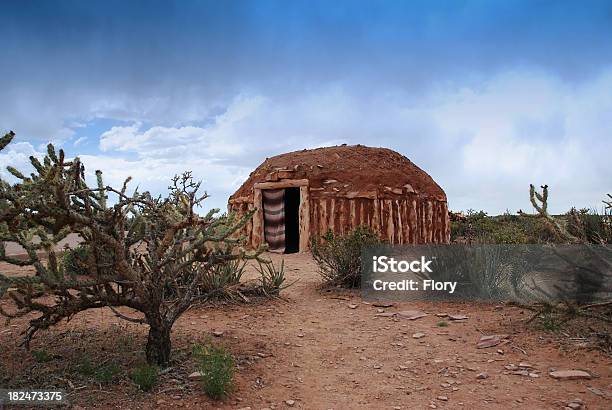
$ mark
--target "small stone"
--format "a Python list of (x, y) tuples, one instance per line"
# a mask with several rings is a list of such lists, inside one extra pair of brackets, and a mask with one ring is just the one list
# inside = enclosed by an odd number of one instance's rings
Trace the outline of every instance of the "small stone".
[(506, 368), (504, 369), (511, 371), (519, 370), (518, 369), (518, 367), (514, 364), (509, 364), (503, 367)]
[(448, 318), (453, 321), (457, 321), (466, 320), (468, 319), (468, 316), (458, 314), (456, 315), (448, 315)]
[(481, 337), (477, 345), (477, 348), (481, 349), (483, 348), (487, 348), (499, 345), (502, 341), (508, 337), (508, 335), (486, 335)]
[(375, 307), (384, 308), (394, 307), (394, 303), (388, 302), (375, 302), (371, 304)]
[(414, 320), (427, 316), (427, 314), (421, 311), (409, 310), (405, 311), (403, 311), (397, 312), (397, 316), (408, 319), (409, 320)]
[(297, 333), (297, 337), (303, 338), (304, 336), (304, 334), (303, 333), (299, 333), (298, 335)]
[(202, 378), (202, 374), (199, 372), (193, 372), (187, 377), (191, 380), (200, 380)]
[(446, 388), (450, 387), (451, 385), (448, 383), (441, 383), (441, 387)]
[(286, 400), (285, 402), (288, 406), (293, 407), (295, 405), (295, 401), (290, 399), (291, 400)]
[(476, 377), (478, 379), (482, 379), (480, 380), (487, 379), (489, 377), (488, 373), (484, 372), (479, 373)]
[(590, 379), (593, 377), (588, 372), (580, 370), (559, 370), (555, 371), (549, 372), (549, 376), (555, 379), (562, 380), (588, 379)]
[(582, 404), (574, 402), (571, 402), (566, 406), (574, 410), (577, 410), (582, 408)]
[(415, 339), (419, 339), (425, 337), (425, 334), (421, 332), (416, 332), (418, 333), (415, 333), (411, 336)]
[(358, 306), (357, 304), (348, 304), (348, 308), (352, 309), (356, 309)]
[(522, 362), (517, 365), (521, 368), (525, 368), (530, 369), (534, 367), (534, 366), (530, 364), (525, 362)]
[(437, 399), (443, 401), (448, 401), (448, 397), (446, 396), (438, 396)]
[(212, 332), (213, 336), (218, 337), (219, 337), (223, 336), (224, 332), (222, 331), (214, 331)]

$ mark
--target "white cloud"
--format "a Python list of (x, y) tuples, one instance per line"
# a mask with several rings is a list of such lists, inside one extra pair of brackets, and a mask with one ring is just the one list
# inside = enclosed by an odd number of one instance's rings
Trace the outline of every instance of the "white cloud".
[[(288, 151), (343, 143), (390, 147), (402, 153), (433, 176), (447, 192), (451, 209), (484, 209), (492, 213), (530, 209), (527, 192), (529, 183), (551, 185), (550, 207), (555, 212), (566, 211), (571, 205), (598, 207), (605, 193), (612, 191), (609, 180), (612, 163), (609, 159), (612, 143), (612, 69), (586, 82), (569, 84), (544, 72), (522, 70), (495, 75), (476, 86), (446, 84), (425, 95), (406, 95), (397, 89), (364, 96), (339, 84), (297, 95), (278, 97), (244, 94), (238, 96), (219, 114), (202, 123), (165, 126), (159, 123), (134, 121), (131, 125), (111, 128), (100, 136), (100, 155), (81, 156), (90, 170), (103, 169), (109, 182), (118, 185), (130, 174), (145, 189), (158, 193), (164, 192), (171, 176), (184, 170), (192, 170), (212, 194), (211, 205), (224, 208), (227, 198), (265, 157)], [(32, 146), (21, 145), (10, 157), (3, 153), (0, 162), (23, 161), (25, 153), (36, 151)], [(163, 103), (156, 101), (144, 106), (145, 110)], [(111, 112), (112, 100), (104, 105)], [(197, 109), (189, 114), (195, 118)]]

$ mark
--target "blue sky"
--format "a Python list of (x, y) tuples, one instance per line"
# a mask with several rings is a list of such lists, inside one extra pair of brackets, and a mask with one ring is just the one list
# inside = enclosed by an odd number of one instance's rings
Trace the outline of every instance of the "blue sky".
[(224, 208), (227, 198), (265, 157), (292, 150), (342, 143), (390, 147), (402, 153), (431, 174), (447, 192), (451, 209), (483, 209), (492, 213), (529, 208), (528, 183), (550, 185), (551, 210), (561, 212), (573, 205), (600, 208), (605, 192), (612, 192), (610, 154), (612, 146), (612, 3), (603, 1), (505, 1), (214, 1), (24, 1), (0, 3), (0, 47), (4, 61), (0, 68), (0, 128), (17, 132), (17, 141), (0, 155), (0, 165), (27, 167), (27, 156), (41, 152), (49, 140), (82, 157), (91, 172), (101, 167), (108, 181), (117, 184), (130, 174), (144, 189), (163, 194), (172, 174), (191, 168), (212, 195), (208, 206)]

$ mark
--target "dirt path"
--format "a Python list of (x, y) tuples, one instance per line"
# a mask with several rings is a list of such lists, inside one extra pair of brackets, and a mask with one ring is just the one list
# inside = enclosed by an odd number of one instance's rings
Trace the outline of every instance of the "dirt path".
[[(429, 315), (414, 321), (376, 316), (382, 309), (363, 302), (358, 293), (319, 292), (315, 265), (309, 255), (287, 255), (285, 260), (289, 281), (301, 279), (284, 293), (288, 300), (255, 305), (195, 308), (187, 312), (176, 325), (173, 334), (174, 348), (180, 351), (195, 341), (208, 338), (214, 329), (224, 334), (213, 339), (228, 347), (238, 359), (239, 368), (235, 393), (223, 402), (210, 402), (186, 376), (194, 369), (181, 366), (164, 378), (155, 392), (150, 394), (136, 393), (128, 379), (110, 387), (88, 388), (71, 396), (78, 407), (121, 408), (166, 408), (279, 409), (292, 408), (315, 409), (416, 409), (445, 408), (485, 409), (494, 408), (561, 409), (571, 400), (580, 398), (588, 409), (610, 409), (610, 400), (589, 391), (590, 386), (605, 392), (612, 391), (611, 359), (599, 352), (582, 349), (560, 350), (551, 334), (527, 328), (521, 322), (529, 315), (516, 308), (469, 304), (404, 303), (383, 310), (387, 312), (420, 309)], [(70, 329), (65, 325), (40, 335), (34, 346), (55, 346), (63, 357), (79, 349), (92, 349), (86, 343), (87, 337), (102, 341), (99, 349), (112, 351), (122, 332), (134, 335), (135, 350), (144, 339), (144, 328), (122, 322), (105, 310), (82, 313), (70, 323)], [(31, 364), (30, 356), (15, 346), (15, 336), (26, 323), (18, 321), (8, 328), (0, 328), (1, 360), (14, 373), (23, 368), (44, 370), (44, 364)], [(596, 376), (593, 380), (557, 381), (547, 375), (550, 368), (587, 370)], [(476, 344), (482, 334), (510, 334), (510, 344), (477, 350)], [(441, 328), (438, 313), (464, 314), (470, 318)], [(532, 376), (511, 374), (504, 366), (526, 362), (533, 366)], [(477, 375), (487, 372), (488, 378), (479, 379)], [(416, 339), (414, 333), (425, 333), (423, 337)]]

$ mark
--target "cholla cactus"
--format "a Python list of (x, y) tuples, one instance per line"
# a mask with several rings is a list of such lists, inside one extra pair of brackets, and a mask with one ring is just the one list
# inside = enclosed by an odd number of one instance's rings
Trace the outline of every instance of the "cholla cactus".
[(545, 219), (548, 224), (557, 232), (564, 241), (575, 243), (583, 242), (582, 240), (573, 235), (552, 216), (548, 212), (547, 208), (548, 204), (547, 202), (548, 198), (548, 186), (546, 185), (541, 186), (542, 190), (541, 194), (535, 190), (534, 184), (530, 184), (530, 201), (532, 205), (537, 211), (539, 216)]
[[(11, 167), (7, 170), (19, 180), (15, 185), (0, 179), (0, 260), (22, 266), (32, 265), (36, 273), (28, 276), (11, 276), (0, 274), (0, 297), (7, 294), (14, 303), (13, 309), (0, 309), (0, 313), (11, 319), (33, 313), (37, 314), (29, 323), (24, 340), (26, 346), (38, 330), (47, 328), (82, 311), (93, 308), (108, 307), (123, 319), (148, 324), (150, 328), (146, 350), (146, 358), (151, 364), (167, 365), (170, 357), (170, 332), (173, 322), (195, 302), (207, 299), (210, 295), (202, 292), (199, 279), (216, 265), (238, 258), (256, 258), (260, 252), (246, 252), (232, 234), (240, 230), (253, 214), (248, 214), (238, 220), (234, 215), (215, 217), (216, 209), (201, 217), (194, 210), (207, 196), (198, 194), (200, 184), (193, 181), (190, 172), (173, 178), (168, 197), (153, 198), (148, 192), (127, 194), (128, 178), (120, 189), (104, 186), (101, 171), (96, 171), (97, 187), (89, 187), (85, 180), (85, 169), (78, 157), (69, 161), (50, 144), (42, 162), (34, 157), (29, 158), (36, 171), (28, 176)], [(56, 244), (69, 234), (77, 234), (86, 250), (85, 274), (70, 271), (61, 261)], [(5, 242), (15, 242), (22, 246), (28, 256), (24, 260), (6, 255)], [(116, 311), (118, 306), (125, 306), (143, 313), (143, 318), (134, 318)], [(0, 149), (6, 147), (14, 136), (12, 132), (0, 139)]]

